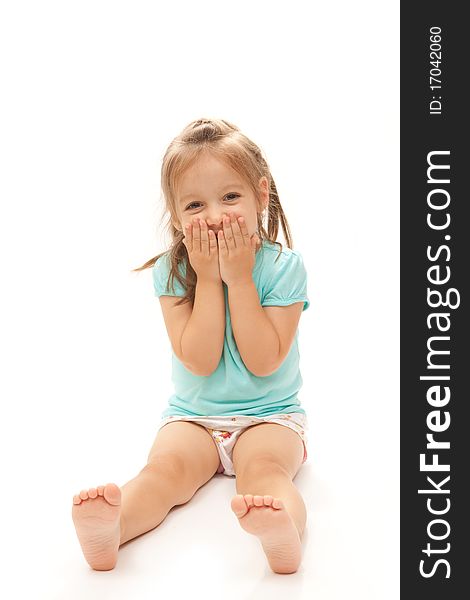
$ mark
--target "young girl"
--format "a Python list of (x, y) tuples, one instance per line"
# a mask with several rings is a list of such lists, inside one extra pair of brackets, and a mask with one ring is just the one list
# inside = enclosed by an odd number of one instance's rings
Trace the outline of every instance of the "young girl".
[[(302, 311), (308, 308), (306, 273), (300, 253), (292, 249), (290, 232), (270, 170), (259, 148), (233, 125), (223, 120), (200, 119), (189, 124), (171, 143), (163, 159), (161, 181), (172, 241), (169, 250), (151, 259), (135, 272), (152, 266), (154, 289), (159, 299), (172, 349), (174, 393), (170, 398), (144, 469), (121, 488), (113, 483), (82, 491), (73, 498), (72, 516), (85, 559), (94, 570), (114, 569), (120, 545), (158, 526), (173, 507), (188, 502), (198, 489), (217, 473), (236, 477), (236, 493), (230, 506), (243, 529), (259, 538), (271, 569), (277, 573), (294, 573), (301, 563), (301, 540), (306, 521), (306, 505), (292, 481), (306, 458), (306, 415), (297, 397), (303, 381), (299, 370), (298, 325)], [(280, 220), (288, 248), (276, 241)]]

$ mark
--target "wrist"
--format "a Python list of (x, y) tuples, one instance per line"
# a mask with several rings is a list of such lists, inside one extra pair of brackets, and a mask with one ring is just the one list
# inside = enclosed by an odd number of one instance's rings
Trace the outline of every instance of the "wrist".
[(211, 286), (217, 286), (217, 287), (222, 285), (222, 281), (221, 278), (199, 277), (197, 277), (196, 285)]
[(253, 286), (254, 286), (254, 282), (252, 278), (252, 277), (245, 279), (227, 283), (227, 287), (232, 290), (245, 290)]

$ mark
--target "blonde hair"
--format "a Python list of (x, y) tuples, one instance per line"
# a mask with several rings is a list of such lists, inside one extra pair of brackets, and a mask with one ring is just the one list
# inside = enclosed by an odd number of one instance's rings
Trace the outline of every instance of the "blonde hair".
[[(184, 232), (175, 227), (173, 223), (178, 223), (176, 192), (181, 175), (194, 163), (203, 152), (208, 151), (234, 169), (251, 187), (259, 204), (260, 198), (259, 179), (265, 175), (269, 185), (269, 202), (267, 208), (267, 231), (263, 226), (263, 212), (257, 213), (258, 235), (261, 241), (266, 240), (280, 245), (279, 255), (282, 251), (282, 244), (276, 241), (280, 222), (287, 245), (292, 250), (292, 239), (289, 226), (280, 202), (275, 184), (266, 161), (263, 157), (260, 149), (234, 125), (225, 120), (215, 119), (199, 119), (192, 122), (171, 142), (164, 155), (161, 170), (161, 185), (165, 206), (165, 215), (169, 216), (167, 226), (172, 241), (169, 249), (147, 261), (143, 266), (131, 270), (137, 272), (151, 267), (163, 256), (168, 254), (171, 267), (167, 284), (167, 292), (175, 277), (185, 290), (185, 294), (176, 305), (194, 301), (197, 276), (189, 261), (187, 251), (183, 242)], [(183, 274), (178, 270), (181, 263), (184, 267)]]

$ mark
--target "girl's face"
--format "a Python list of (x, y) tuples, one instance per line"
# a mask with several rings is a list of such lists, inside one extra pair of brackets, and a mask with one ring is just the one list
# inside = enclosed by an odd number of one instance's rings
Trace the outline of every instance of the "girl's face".
[(213, 230), (217, 238), (218, 231), (223, 229), (223, 216), (234, 213), (236, 217), (243, 216), (250, 236), (257, 231), (257, 213), (261, 213), (268, 204), (269, 198), (267, 177), (262, 177), (259, 182), (260, 188), (261, 205), (257, 204), (256, 198), (247, 182), (242, 179), (236, 171), (209, 153), (205, 153), (189, 168), (184, 172), (179, 183), (179, 188), (176, 199), (179, 223), (173, 223), (176, 228), (184, 231), (186, 223), (193, 223), (193, 216), (206, 221), (208, 228)]

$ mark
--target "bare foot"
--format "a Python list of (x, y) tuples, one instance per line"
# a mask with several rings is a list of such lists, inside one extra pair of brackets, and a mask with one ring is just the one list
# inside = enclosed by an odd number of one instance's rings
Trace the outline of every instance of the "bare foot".
[(267, 495), (261, 496), (237, 495), (232, 498), (231, 507), (233, 511), (238, 518), (242, 527), (248, 532), (259, 537), (271, 568), (275, 573), (293, 573), (297, 571), (301, 561), (301, 542), (297, 528), (293, 520), (286, 510), (282, 500)]
[(96, 570), (110, 570), (115, 568), (120, 542), (121, 489), (113, 483), (109, 483), (104, 486), (100, 486), (96, 489), (82, 490), (79, 495), (73, 497), (72, 517), (84, 556), (91, 567)]

